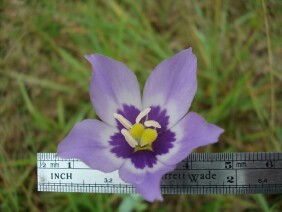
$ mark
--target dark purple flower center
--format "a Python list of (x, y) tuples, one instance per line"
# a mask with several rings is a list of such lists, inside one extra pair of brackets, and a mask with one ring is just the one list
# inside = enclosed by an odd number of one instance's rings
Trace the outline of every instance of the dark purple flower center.
[[(158, 134), (156, 140), (152, 143), (151, 150), (146, 149), (137, 151), (128, 144), (125, 139), (123, 135), (119, 132), (110, 137), (110, 141), (109, 141), (112, 146), (111, 151), (113, 153), (117, 156), (125, 159), (130, 158), (132, 162), (136, 168), (142, 169), (146, 167), (152, 167), (157, 161), (156, 156), (168, 153), (169, 149), (173, 147), (173, 143), (175, 140), (175, 133), (168, 129), (167, 128), (169, 121), (169, 117), (166, 113), (166, 110), (161, 110), (160, 106), (152, 106), (150, 111), (148, 115), (148, 119), (156, 121), (161, 125), (162, 128), (156, 129)], [(123, 109), (116, 112), (123, 116), (132, 123), (135, 123), (136, 118), (140, 112), (136, 107), (127, 105), (123, 105)], [(117, 121), (117, 127), (120, 131), (125, 127)]]

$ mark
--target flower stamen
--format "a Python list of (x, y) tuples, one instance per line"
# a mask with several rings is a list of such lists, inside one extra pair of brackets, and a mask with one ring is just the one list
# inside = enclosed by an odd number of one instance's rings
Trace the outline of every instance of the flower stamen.
[(144, 125), (147, 127), (161, 128), (161, 125), (156, 121), (152, 120), (148, 120), (144, 122)]
[(136, 123), (139, 123), (141, 120), (143, 118), (148, 115), (148, 114), (151, 110), (151, 108), (147, 108), (145, 109), (139, 113), (137, 117), (136, 118)]
[(118, 120), (126, 129), (130, 129), (132, 127), (132, 123), (124, 117), (122, 115), (115, 113), (114, 114), (114, 118)]
[[(136, 119), (136, 123), (133, 124), (123, 116), (120, 114), (114, 113), (114, 118), (118, 120), (123, 126), (125, 128), (121, 129), (121, 133), (124, 137), (126, 142), (133, 148), (134, 148), (134, 151), (145, 150), (149, 150), (153, 151), (152, 147), (152, 143), (157, 139), (158, 135), (157, 128), (161, 128), (161, 126), (157, 121), (153, 120), (148, 120), (148, 115), (151, 110), (151, 108), (146, 108), (137, 115)], [(145, 117), (146, 117), (146, 119), (140, 123), (140, 121)]]
[(128, 144), (133, 148), (138, 145), (138, 143), (132, 136), (128, 130), (124, 129), (123, 130), (122, 128), (121, 133), (124, 137)]

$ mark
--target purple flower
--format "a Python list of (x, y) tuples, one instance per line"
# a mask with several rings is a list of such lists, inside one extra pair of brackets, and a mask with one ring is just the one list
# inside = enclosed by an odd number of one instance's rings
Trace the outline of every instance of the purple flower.
[(150, 75), (145, 85), (142, 98), (141, 97), (139, 85), (136, 76), (123, 64), (100, 54), (86, 55), (87, 60), (92, 64), (93, 72), (90, 83), (90, 96), (95, 111), (102, 121), (94, 119), (87, 119), (77, 124), (58, 146), (58, 156), (65, 158), (75, 157), (81, 160), (92, 168), (105, 172), (119, 171), (120, 178), (126, 182), (131, 183), (142, 196), (148, 201), (163, 200), (160, 189), (161, 176), (175, 169), (176, 165), (191, 153), (194, 148), (217, 142), (219, 136), (224, 130), (212, 124), (208, 124), (201, 116), (196, 113), (188, 111), (197, 89), (196, 71), (197, 61), (191, 47), (160, 63)]

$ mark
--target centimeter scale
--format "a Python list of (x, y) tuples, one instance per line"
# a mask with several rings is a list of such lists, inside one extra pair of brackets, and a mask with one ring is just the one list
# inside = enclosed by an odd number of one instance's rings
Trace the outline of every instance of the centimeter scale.
[[(178, 164), (176, 169), (172, 172), (166, 174), (162, 177), (161, 186), (161, 190), (163, 194), (237, 194), (260, 193), (282, 193), (282, 153), (266, 152), (250, 152), (248, 153), (194, 153)], [(136, 192), (133, 186), (124, 182), (120, 179), (117, 171), (110, 173), (105, 173), (91, 169), (81, 161), (76, 159), (64, 159), (57, 157), (55, 153), (37, 153), (37, 160), (38, 182), (38, 191), (59, 192), (77, 192), (100, 193), (134, 193)]]

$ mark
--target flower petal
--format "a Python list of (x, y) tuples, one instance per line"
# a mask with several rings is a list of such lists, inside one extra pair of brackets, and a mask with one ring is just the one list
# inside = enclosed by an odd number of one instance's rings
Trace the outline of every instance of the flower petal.
[(166, 109), (168, 114), (170, 118), (168, 127), (171, 127), (177, 123), (188, 111), (195, 94), (197, 87), (196, 73), (197, 61), (196, 56), (192, 53), (192, 49), (188, 48), (190, 49), (184, 50), (172, 57), (160, 63), (151, 74), (146, 82), (144, 89), (143, 96), (143, 108), (160, 105)]
[(69, 134), (62, 140), (58, 146), (58, 150), (57, 155), (63, 158), (77, 158), (81, 160), (85, 163), (90, 167), (104, 172), (111, 172), (118, 169), (124, 161), (122, 158), (118, 158), (114, 154), (110, 152), (110, 146), (109, 142), (111, 136), (118, 131), (114, 128), (109, 126), (100, 121), (93, 119), (87, 119), (75, 125)]
[(197, 114), (193, 112), (189, 112), (180, 122), (170, 130), (176, 134), (176, 140), (173, 144), (173, 147), (169, 149), (168, 153), (159, 155), (156, 155), (157, 159), (166, 164), (170, 165), (177, 164), (188, 156), (195, 148), (217, 142), (219, 137), (224, 131), (223, 129), (215, 125), (207, 123), (204, 118)]
[(117, 125), (112, 115), (120, 109), (122, 109), (122, 104), (132, 105), (137, 108), (141, 109), (141, 98), (139, 85), (136, 77), (134, 73), (127, 68), (127, 66), (122, 63), (102, 55), (96, 54), (92, 55), (85, 55), (86, 59), (92, 64), (93, 71), (90, 83), (90, 97), (94, 108), (97, 114), (104, 122), (113, 126)]
[(126, 182), (133, 184), (133, 185), (136, 189), (147, 201), (152, 202), (156, 200), (158, 200), (162, 201), (163, 199), (161, 193), (160, 186), (160, 182), (163, 175), (175, 169), (176, 165), (166, 165), (158, 161), (151, 167), (147, 166), (143, 169), (137, 169), (130, 159), (127, 159), (123, 164), (119, 170), (119, 177)]

